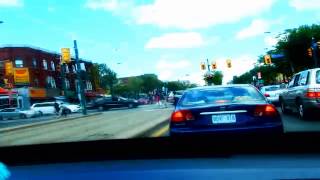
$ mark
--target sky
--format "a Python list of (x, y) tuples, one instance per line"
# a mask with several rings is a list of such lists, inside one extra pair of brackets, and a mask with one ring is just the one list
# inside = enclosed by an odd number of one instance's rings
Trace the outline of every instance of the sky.
[[(217, 70), (221, 70), (224, 75), (223, 83), (231, 81), (233, 76), (241, 74), (251, 69), (259, 56), (266, 52), (266, 48), (271, 49), (277, 42), (276, 36), (286, 29), (293, 28), (303, 25), (318, 24), (320, 19), (320, 0), (195, 0), (70, 0), (66, 1), (56, 0), (41, 1), (37, 0), (0, 0), (0, 20), (5, 22), (0, 25), (0, 46), (13, 45), (21, 45), (38, 47), (59, 53), (61, 48), (73, 48), (73, 40), (77, 39), (80, 57), (99, 63), (105, 63), (121, 77), (134, 76), (149, 73), (155, 73), (162, 81), (183, 80), (188, 80), (203, 86), (203, 75), (206, 71), (200, 70), (200, 64), (208, 59), (209, 63), (217, 62)], [(227, 58), (232, 60), (232, 68), (228, 70), (226, 63)]]

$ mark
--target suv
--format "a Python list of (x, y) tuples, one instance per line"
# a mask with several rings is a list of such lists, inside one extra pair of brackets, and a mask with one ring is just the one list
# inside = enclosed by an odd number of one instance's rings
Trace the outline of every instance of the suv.
[(300, 72), (294, 75), (288, 85), (287, 89), (284, 90), (279, 97), (281, 108), (283, 113), (287, 113), (291, 111), (298, 111), (298, 114), (301, 119), (305, 119), (311, 112), (320, 110), (320, 67), (315, 69), (311, 69)]

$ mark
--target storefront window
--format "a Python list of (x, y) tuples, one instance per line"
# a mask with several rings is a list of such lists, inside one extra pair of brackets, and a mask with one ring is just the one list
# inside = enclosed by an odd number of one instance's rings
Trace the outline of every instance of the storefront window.
[(50, 88), (56, 88), (56, 85), (55, 80), (52, 76), (48, 76), (47, 79), (47, 87)]

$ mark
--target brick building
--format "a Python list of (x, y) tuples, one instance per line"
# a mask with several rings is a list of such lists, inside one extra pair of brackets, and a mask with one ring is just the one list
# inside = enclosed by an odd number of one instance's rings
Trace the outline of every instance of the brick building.
[[(60, 62), (60, 54), (53, 52), (51, 52), (37, 48), (29, 47), (4, 47), (0, 49), (0, 87), (19, 89), (22, 88), (28, 88), (28, 95), (33, 102), (38, 101), (53, 99), (54, 97), (62, 95), (62, 82)], [(68, 64), (65, 69), (66, 74), (65, 83), (67, 91), (63, 94), (68, 98), (75, 100), (77, 99), (76, 92), (76, 73), (77, 67), (73, 58), (72, 61)], [(90, 75), (91, 68), (94, 63), (81, 59), (80, 58), (81, 68), (81, 75), (85, 89), (87, 98), (95, 94), (97, 88), (93, 82), (93, 79)], [(12, 86), (14, 87), (7, 87)]]

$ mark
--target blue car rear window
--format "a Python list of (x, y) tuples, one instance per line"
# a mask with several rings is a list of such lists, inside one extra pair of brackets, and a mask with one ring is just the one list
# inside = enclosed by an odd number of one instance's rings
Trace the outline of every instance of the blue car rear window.
[(214, 105), (225, 104), (242, 103), (265, 102), (265, 98), (255, 89), (252, 87), (219, 87), (217, 88), (207, 89), (201, 90), (195, 89), (197, 90), (191, 90), (187, 92), (186, 93), (182, 98), (179, 105), (182, 106), (197, 106), (210, 105), (210, 104)]

